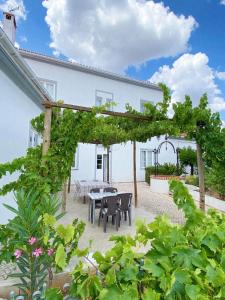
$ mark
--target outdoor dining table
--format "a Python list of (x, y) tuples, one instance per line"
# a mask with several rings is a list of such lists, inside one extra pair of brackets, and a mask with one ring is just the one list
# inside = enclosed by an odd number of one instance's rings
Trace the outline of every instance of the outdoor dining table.
[(89, 202), (88, 203), (88, 219), (93, 225), (95, 222), (95, 204), (96, 200), (101, 200), (105, 197), (112, 196), (116, 196), (120, 194), (123, 194), (123, 192), (112, 193), (110, 192), (103, 192), (103, 191), (99, 193), (88, 193)]
[(81, 196), (82, 194), (84, 198), (87, 196), (91, 189), (95, 188), (99, 188), (102, 189), (109, 186), (109, 183), (101, 181), (90, 180), (84, 181), (80, 180), (82, 181), (79, 181), (80, 190)]
[(96, 200), (101, 200), (105, 197), (111, 196), (115, 196), (119, 193), (102, 192), (98, 193), (88, 193), (89, 202), (88, 207), (88, 219), (93, 225), (95, 222), (95, 204)]

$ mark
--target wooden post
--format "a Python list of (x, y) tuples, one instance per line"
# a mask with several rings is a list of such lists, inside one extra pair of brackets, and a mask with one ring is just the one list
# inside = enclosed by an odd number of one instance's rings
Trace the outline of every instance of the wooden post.
[(204, 212), (205, 210), (205, 186), (204, 169), (204, 164), (202, 155), (202, 151), (201, 146), (197, 143), (196, 142), (197, 150), (197, 162), (198, 166), (199, 184), (199, 188), (200, 197), (199, 199), (200, 203), (200, 207)]
[(42, 156), (46, 155), (50, 146), (51, 132), (51, 126), (52, 108), (50, 107), (46, 107), (44, 118), (44, 125), (43, 140)]
[(137, 187), (136, 169), (136, 141), (133, 141), (133, 172), (134, 188), (134, 195), (135, 203), (135, 207), (137, 207), (138, 203)]
[(70, 193), (71, 185), (71, 169), (70, 172), (68, 183), (68, 195)]
[(110, 158), (109, 151), (110, 153), (110, 148), (108, 145), (107, 150), (107, 182), (110, 183)]
[(66, 210), (67, 195), (67, 179), (63, 185), (62, 201), (62, 211), (65, 212)]

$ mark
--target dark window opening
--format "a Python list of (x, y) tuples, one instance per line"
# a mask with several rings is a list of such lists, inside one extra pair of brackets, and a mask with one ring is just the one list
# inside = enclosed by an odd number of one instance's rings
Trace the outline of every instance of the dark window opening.
[(102, 169), (102, 155), (97, 155), (97, 169)]

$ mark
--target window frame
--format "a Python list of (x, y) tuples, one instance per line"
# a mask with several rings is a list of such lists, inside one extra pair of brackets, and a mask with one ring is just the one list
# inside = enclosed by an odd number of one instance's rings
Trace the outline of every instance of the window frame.
[(79, 170), (79, 146), (78, 144), (76, 151), (74, 155), (74, 159), (73, 164), (71, 168), (73, 169), (71, 170)]
[[(39, 81), (45, 89), (53, 99), (55, 102), (57, 98), (57, 83), (56, 81), (43, 78), (39, 78)], [(46, 87), (46, 84), (53, 84), (54, 86), (54, 97), (51, 96)]]
[[(96, 157), (96, 169), (98, 170), (102, 170), (103, 168), (103, 154), (97, 154)], [(100, 164), (101, 166), (99, 169), (98, 165), (98, 161), (100, 160)], [(101, 158), (98, 158), (99, 157)]]
[[(153, 155), (154, 150), (149, 148), (141, 148), (140, 151), (140, 169), (144, 170), (146, 168), (153, 165), (152, 162), (152, 157), (153, 159), (152, 153)], [(142, 165), (142, 155), (143, 151), (145, 154), (145, 166)], [(148, 155), (149, 151), (151, 154), (151, 161), (148, 160)]]
[[(114, 94), (111, 92), (110, 92), (103, 90), (96, 89), (95, 92), (95, 105), (98, 106), (100, 105), (97, 105), (97, 99), (98, 97), (101, 98), (101, 105), (103, 105), (107, 103), (113, 102), (114, 100)], [(113, 110), (113, 106), (111, 104), (109, 110), (111, 111)], [(105, 93), (105, 97), (104, 95)]]
[[(144, 104), (149, 103), (154, 104), (153, 101), (146, 100), (142, 99), (140, 99), (140, 112), (143, 113), (145, 112), (145, 109)], [(144, 108), (142, 112), (142, 106)]]

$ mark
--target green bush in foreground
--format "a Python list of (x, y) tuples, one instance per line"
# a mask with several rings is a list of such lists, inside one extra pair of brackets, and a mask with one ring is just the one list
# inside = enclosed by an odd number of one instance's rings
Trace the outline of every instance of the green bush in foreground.
[[(137, 231), (135, 237), (127, 236), (113, 236), (110, 240), (114, 242), (114, 246), (104, 254), (96, 251), (93, 256), (96, 262), (95, 268), (91, 263), (89, 268), (81, 262), (72, 273), (73, 279), (70, 294), (80, 299), (121, 300), (155, 300), (164, 299), (169, 300), (180, 299), (202, 300), (225, 299), (225, 216), (214, 210), (210, 210), (206, 215), (196, 207), (192, 198), (185, 186), (180, 182), (172, 181), (170, 185), (174, 200), (179, 209), (183, 210), (186, 220), (183, 225), (172, 224), (165, 216), (158, 216), (154, 222), (147, 225), (140, 220), (137, 224)], [(80, 251), (80, 256), (87, 257), (88, 250)]]

